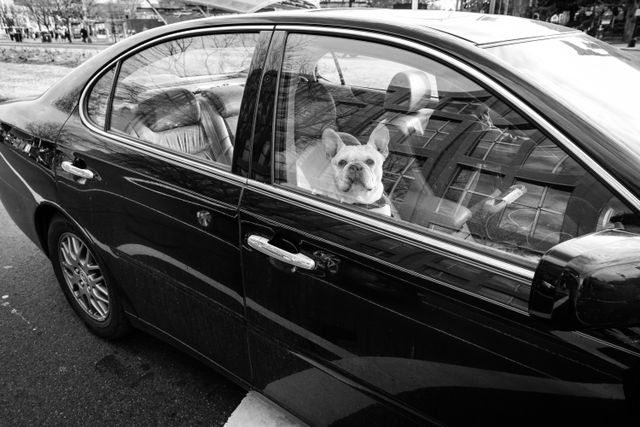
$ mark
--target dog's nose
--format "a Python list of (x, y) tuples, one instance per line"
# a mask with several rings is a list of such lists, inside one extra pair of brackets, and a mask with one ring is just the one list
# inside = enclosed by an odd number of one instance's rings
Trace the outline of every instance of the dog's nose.
[(358, 172), (362, 170), (362, 165), (353, 163), (349, 166), (349, 170), (353, 172)]

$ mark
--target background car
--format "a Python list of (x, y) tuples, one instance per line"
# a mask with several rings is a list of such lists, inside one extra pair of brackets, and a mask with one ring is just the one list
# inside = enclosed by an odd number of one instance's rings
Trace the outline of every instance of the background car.
[[(212, 18), (163, 27), (132, 37), (88, 61), (36, 100), (0, 104), (0, 198), (14, 221), (50, 258), (67, 299), (92, 331), (109, 339), (124, 335), (131, 325), (158, 336), (224, 372), (244, 387), (257, 390), (311, 425), (481, 425), (634, 424), (640, 407), (640, 295), (638, 261), (640, 121), (632, 104), (638, 97), (639, 67), (615, 49), (572, 29), (508, 17), (434, 12), (325, 10)], [(353, 202), (367, 192), (357, 176), (378, 166), (380, 156), (383, 196), (372, 202)], [(335, 133), (353, 156), (341, 163), (324, 142)], [(332, 187), (344, 167), (357, 196)], [(605, 69), (619, 77), (603, 85), (593, 77)], [(378, 154), (362, 155), (368, 142)]]

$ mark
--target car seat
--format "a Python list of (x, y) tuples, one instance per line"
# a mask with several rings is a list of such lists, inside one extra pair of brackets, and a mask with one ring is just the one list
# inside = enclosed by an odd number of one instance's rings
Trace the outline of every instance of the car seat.
[(435, 76), (419, 70), (410, 70), (396, 73), (388, 85), (384, 102), (385, 112), (380, 120), (385, 120), (394, 142), (394, 132), (397, 140), (412, 134), (423, 135), (429, 119), (434, 110), (428, 107), (434, 107), (438, 100), (438, 92)]
[[(337, 115), (334, 101), (328, 90), (320, 83), (302, 75), (291, 75), (284, 78), (283, 89), (282, 93), (287, 93), (287, 109), (279, 109), (280, 114), (286, 114), (284, 118), (279, 118), (279, 122), (284, 124), (284, 151), (277, 152), (275, 156), (276, 168), (282, 180), (307, 189), (305, 171), (312, 169), (312, 165), (307, 163), (304, 159), (309, 160), (316, 157), (303, 154), (310, 150), (321, 149), (321, 139), (323, 130), (329, 127), (337, 130), (336, 119)], [(290, 87), (295, 84), (295, 88)], [(321, 156), (326, 159), (326, 155)]]
[(209, 159), (216, 160), (209, 152), (210, 145), (206, 134), (201, 122), (201, 108), (194, 94), (183, 88), (174, 88), (153, 95), (143, 101), (138, 105), (134, 117), (125, 130), (128, 134), (153, 144), (173, 150)]
[(213, 157), (218, 161), (226, 164), (230, 164), (232, 159), (235, 136), (243, 93), (244, 93), (244, 86), (236, 85), (213, 88), (203, 91), (199, 97), (202, 113), (202, 122), (210, 142), (210, 151)]

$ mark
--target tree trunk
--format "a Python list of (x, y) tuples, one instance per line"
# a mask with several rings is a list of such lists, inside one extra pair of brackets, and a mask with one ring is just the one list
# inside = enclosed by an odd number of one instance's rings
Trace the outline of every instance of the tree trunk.
[(66, 19), (66, 25), (69, 32), (69, 36), (68, 41), (70, 43), (72, 43), (73, 36), (73, 32), (70, 23), (70, 19), (68, 16)]
[(628, 43), (634, 35), (633, 33), (635, 28), (636, 21), (635, 12), (638, 7), (638, 0), (627, 0), (626, 4), (625, 25), (623, 35), (623, 42)]

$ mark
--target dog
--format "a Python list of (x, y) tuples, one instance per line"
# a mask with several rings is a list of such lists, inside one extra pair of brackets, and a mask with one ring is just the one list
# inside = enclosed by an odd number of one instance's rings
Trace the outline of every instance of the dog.
[[(383, 171), (382, 166), (389, 153), (389, 144), (390, 136), (386, 126), (382, 122), (372, 132), (366, 144), (361, 144), (354, 136), (328, 128), (323, 131), (320, 144), (311, 147), (300, 156), (297, 163), (298, 186), (309, 189), (315, 194), (319, 194), (337, 199), (341, 202), (364, 208), (376, 213), (392, 217), (395, 211), (388, 197), (384, 193), (384, 189), (382, 181)], [(322, 160), (322, 150), (325, 154)]]

